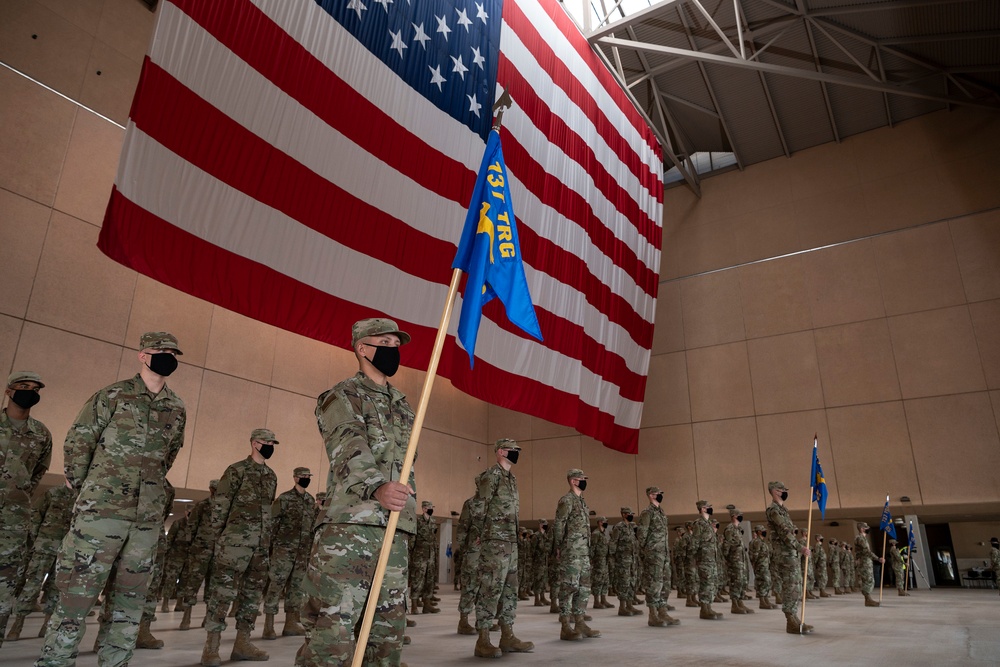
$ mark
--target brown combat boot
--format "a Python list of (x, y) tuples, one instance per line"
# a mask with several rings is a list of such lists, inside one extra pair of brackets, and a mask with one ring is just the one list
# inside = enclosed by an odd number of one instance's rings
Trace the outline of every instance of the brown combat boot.
[(164, 641), (158, 639), (150, 633), (150, 621), (143, 619), (140, 623), (136, 643), (136, 648), (143, 649), (161, 649), (164, 645)]
[(800, 619), (795, 614), (787, 613), (786, 611), (786, 632), (790, 634), (807, 634), (813, 630), (813, 626), (801, 623)]
[(671, 617), (668, 612), (670, 608), (666, 607), (663, 607), (658, 610), (659, 614), (659, 618), (668, 626), (679, 625), (681, 620)]
[(201, 659), (201, 663), (202, 667), (220, 667), (222, 663), (219, 653), (219, 648), (221, 632), (210, 632), (207, 636)]
[(299, 612), (295, 611), (290, 612), (286, 611), (284, 623), (283, 625), (282, 636), (302, 636), (306, 633), (304, 628), (300, 623), (300, 616)]
[(754, 614), (754, 611), (750, 609), (745, 605), (745, 601), (741, 598), (739, 601), (739, 605), (742, 610), (744, 614)]
[(585, 615), (581, 614), (575, 616), (575, 622), (574, 631), (580, 633), (581, 636), (587, 638), (596, 638), (601, 636), (601, 632), (597, 630), (592, 629), (586, 624)]
[(843, 593), (842, 589), (839, 587), (835, 587), (834, 590), (834, 594), (837, 595), (842, 595)]
[(51, 613), (47, 613), (44, 618), (41, 627), (37, 636), (41, 638), (45, 637), (48, 627), (49, 622), (51, 618)]
[(534, 606), (536, 607), (543, 606), (542, 602), (540, 601), (540, 597), (539, 593), (536, 592), (534, 595)]
[(574, 627), (570, 625), (570, 617), (562, 614), (559, 618), (561, 625), (560, 640), (564, 640), (573, 641), (582, 639), (582, 635)]
[(416, 598), (412, 598), (410, 614), (413, 615), (419, 614), (418, 602)]
[(648, 620), (647, 624), (651, 627), (665, 627), (666, 623), (660, 619), (659, 614), (657, 609), (649, 606), (648, 611)]
[(183, 610), (183, 614), (181, 622), (179, 628), (181, 630), (189, 630), (191, 626), (191, 620), (192, 608), (189, 606), (185, 606)]
[(274, 626), (274, 614), (267, 613), (265, 614), (264, 627), (262, 637), (263, 640), (277, 640), (277, 635)]
[(742, 615), (747, 613), (740, 606), (739, 601), (734, 597), (731, 602), (731, 614), (737, 614)]
[(533, 650), (534, 646), (533, 642), (523, 642), (514, 635), (512, 627), (501, 622), (501, 637), (499, 643), (499, 647), (502, 653), (517, 652), (529, 652)]
[(406, 627), (414, 627), (417, 625), (416, 622), (409, 618), (406, 618)]
[(833, 597), (828, 593), (827, 593), (825, 588), (821, 589), (819, 589), (819, 597), (822, 598), (826, 598)]
[(556, 597), (553, 593), (550, 604), (549, 613), (556, 613), (556, 614), (560, 613), (560, 608)]
[(702, 603), (700, 606), (700, 611), (699, 618), (705, 620), (716, 620), (722, 617), (721, 615), (714, 611), (711, 607), (711, 603)]
[(432, 614), (436, 613), (440, 613), (440, 608), (434, 606), (433, 600), (428, 597), (424, 597), (422, 607), (422, 613), (426, 614), (430, 613)]
[(161, 609), (160, 608), (161, 613), (168, 613), (169, 611), (169, 598), (165, 597), (164, 597), (162, 602)]
[(503, 654), (501, 649), (491, 644), (489, 630), (484, 628), (478, 631), (478, 639), (474, 651), (474, 656), (482, 658), (500, 658)]
[(24, 615), (17, 615), (11, 628), (6, 637), (7, 641), (16, 641), (20, 639), (20, 635), (23, 629)]
[(864, 594), (865, 604), (866, 607), (880, 607), (880, 602), (873, 599), (868, 593)]
[(541, 606), (550, 605), (550, 601), (546, 598), (545, 592), (543, 589), (540, 593), (539, 601), (541, 602)]
[(174, 612), (183, 611), (185, 607), (185, 605), (182, 600), (181, 598), (178, 598), (176, 602), (173, 610)]
[(473, 635), (477, 634), (476, 629), (468, 622), (468, 614), (461, 614), (457, 630), (457, 633), (461, 635)]
[(630, 616), (632, 615), (627, 609), (625, 601), (619, 598), (619, 602), (618, 613), (619, 616)]
[(699, 607), (699, 603), (695, 599), (695, 593), (688, 593), (685, 606), (695, 608)]
[(249, 629), (238, 629), (236, 640), (234, 644), (230, 658), (233, 661), (265, 661), (269, 660), (269, 654), (259, 649), (250, 642), (249, 633)]
[(898, 595), (901, 596), (909, 596), (910, 594), (903, 589), (898, 589)]
[(811, 590), (806, 592), (806, 599), (819, 599), (817, 595), (815, 595)]
[(783, 604), (782, 596), (780, 594), (776, 593), (775, 594), (775, 604), (779, 606)]
[(759, 597), (759, 608), (763, 610), (772, 610), (778, 608), (772, 604), (767, 596)]
[(640, 609), (635, 608), (631, 602), (626, 602), (626, 609), (630, 616), (635, 616), (643, 614)]

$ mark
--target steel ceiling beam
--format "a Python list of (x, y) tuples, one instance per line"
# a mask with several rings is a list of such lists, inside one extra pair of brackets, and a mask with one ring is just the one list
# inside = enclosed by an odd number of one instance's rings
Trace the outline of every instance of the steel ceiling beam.
[[(841, 140), (827, 86), (826, 81), (821, 81), (820, 84), (824, 100), (828, 113), (828, 118), (835, 142), (840, 143)], [(814, 66), (817, 73), (823, 73), (822, 67), (816, 46), (811, 24), (807, 21), (805, 25), (806, 32), (811, 51), (814, 61)]]
[(648, 19), (659, 15), (671, 7), (688, 0), (661, 0), (660, 2), (638, 11), (618, 21), (607, 23), (610, 13), (604, 18), (604, 22), (595, 29), (584, 35), (587, 40), (592, 42), (596, 39), (623, 30), (629, 26), (633, 26)]
[(892, 0), (885, 2), (828, 7), (820, 9), (810, 10), (808, 14), (814, 17), (824, 17), (880, 11), (905, 9), (977, 2), (982, 0)]
[(945, 42), (983, 39), (1000, 38), (1000, 30), (985, 30), (981, 31), (954, 33), (944, 33), (924, 35), (917, 35), (900, 37), (882, 38), (874, 40), (881, 46), (901, 45), (934, 42)]
[[(765, 95), (773, 122), (786, 157), (790, 157), (791, 153), (775, 107), (769, 85), (763, 72), (757, 71), (758, 76)], [(737, 24), (741, 37), (741, 49), (742, 57), (746, 59), (742, 37), (742, 24), (747, 21), (739, 0), (733, 0)], [(783, 31), (758, 51), (754, 51), (754, 42), (750, 40), (750, 59), (758, 59), (761, 52), (777, 39), (785, 31)]]

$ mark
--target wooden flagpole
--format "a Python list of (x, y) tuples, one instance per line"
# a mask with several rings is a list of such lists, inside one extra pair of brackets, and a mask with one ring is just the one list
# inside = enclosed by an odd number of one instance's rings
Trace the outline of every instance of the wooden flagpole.
[[(431, 392), (451, 317), (461, 275), (461, 269), (454, 269), (446, 300), (431, 355), (400, 475), (400, 482), (406, 484), (411, 471)], [(389, 516), (384, 539), (369, 593), (361, 626), (358, 633), (352, 667), (361, 667), (363, 660), (371, 627), (378, 602), (384, 575), (399, 517), (399, 511), (392, 511)]]
[(909, 582), (911, 574), (911, 565), (912, 549), (910, 546), (908, 541), (906, 566), (904, 574), (905, 578), (904, 593), (908, 593), (909, 587)]
[[(885, 557), (887, 538), (887, 530), (883, 530), (883, 538), (882, 561), (880, 565), (880, 589), (879, 602), (881, 603), (883, 595), (883, 591), (885, 567)], [(889, 495), (887, 495), (886, 503), (888, 503), (889, 499)]]
[[(802, 583), (802, 593), (800, 623), (800, 634), (805, 624), (805, 610), (807, 591), (808, 580), (807, 578), (808, 566), (811, 553), (805, 556)], [(812, 504), (813, 505), (812, 493), (810, 492), (809, 513), (808, 515), (806, 545), (808, 549), (811, 542)]]

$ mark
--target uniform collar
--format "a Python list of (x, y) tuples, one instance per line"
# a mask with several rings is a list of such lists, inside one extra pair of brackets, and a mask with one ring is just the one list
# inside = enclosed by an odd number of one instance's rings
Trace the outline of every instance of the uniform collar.
[[(0, 425), (6, 426), (14, 431), (15, 425), (12, 419), (8, 416), (6, 406), (0, 414)], [(40, 423), (29, 415), (25, 421), (25, 429), (33, 433), (39, 432), (38, 425)]]

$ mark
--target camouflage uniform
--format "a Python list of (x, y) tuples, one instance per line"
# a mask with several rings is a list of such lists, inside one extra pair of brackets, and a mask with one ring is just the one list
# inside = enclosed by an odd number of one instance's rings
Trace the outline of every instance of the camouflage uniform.
[[(643, 566), (643, 586), (646, 596), (646, 603), (650, 611), (651, 624), (659, 618), (663, 623), (674, 620), (667, 616), (667, 601), (671, 588), (671, 575), (668, 520), (661, 507), (651, 504), (640, 513), (638, 521), (637, 547)], [(646, 488), (647, 495), (662, 493), (658, 487)]]
[[(166, 384), (155, 397), (148, 389), (140, 373), (132, 378), (111, 385), (97, 392), (84, 406), (65, 439), (65, 477), (78, 492), (71, 527), (63, 541), (57, 561), (56, 580), (60, 598), (35, 667), (51, 667), (74, 663), (85, 627), (84, 620), (107, 581), (113, 565), (117, 564), (118, 574), (111, 606), (114, 617), (98, 656), (100, 665), (123, 665), (129, 662), (136, 642), (167, 498), (166, 476), (184, 442), (185, 405)], [(166, 334), (144, 334), (139, 349), (176, 349), (176, 339)]]
[[(283, 597), (286, 620), (282, 636), (297, 636), (304, 631), (297, 625), (303, 600), (302, 586), (312, 545), (312, 533), (316, 512), (315, 498), (307, 491), (299, 491), (295, 486), (277, 497), (271, 507), (272, 525), (268, 580), (264, 596), (264, 614), (272, 616), (278, 613), (279, 602)], [(300, 478), (311, 477), (311, 471), (305, 467), (296, 467), (292, 473), (297, 485)]]
[(828, 580), (828, 557), (826, 549), (823, 543), (822, 535), (818, 535), (816, 545), (811, 562), (814, 562), (814, 577), (816, 586), (819, 590), (821, 597), (827, 597), (826, 589)]
[[(867, 535), (862, 533), (855, 536), (855, 559), (856, 575), (859, 579), (861, 591), (865, 597), (867, 606), (878, 606), (877, 601), (871, 600), (870, 595), (874, 586), (873, 563), (879, 561), (879, 557), (873, 553)], [(858, 527), (867, 529), (868, 525), (862, 521)]]
[[(620, 603), (619, 615), (632, 615), (624, 613), (632, 604), (635, 592), (632, 584), (634, 572), (635, 555), (638, 548), (632, 522), (624, 520), (615, 525), (612, 529), (608, 549), (611, 568), (610, 577), (610, 583), (614, 587)], [(620, 511), (626, 516), (632, 513), (631, 508), (623, 507)]]
[[(741, 527), (737, 524), (729, 523), (723, 533), (722, 549), (728, 573), (729, 588), (732, 604), (732, 613), (754, 613), (742, 603), (748, 585), (748, 573), (746, 567), (746, 548), (743, 541), (743, 535)], [(738, 509), (730, 509), (730, 515), (739, 518), (741, 514)]]
[(832, 584), (835, 594), (842, 594), (841, 585), (842, 581), (841, 562), (841, 548), (837, 540), (833, 539), (830, 542), (829, 557), (828, 559)]
[(188, 528), (188, 516), (185, 514), (173, 522), (168, 532), (167, 543), (167, 554), (165, 560), (162, 585), (159, 593), (164, 602), (162, 611), (167, 612), (169, 600), (177, 596), (177, 585), (190, 545), (191, 532)]
[(530, 545), (530, 537), (528, 529), (522, 529), (518, 541), (518, 561), (517, 572), (519, 585), (518, 600), (529, 600), (530, 578), (527, 574), (531, 552)]
[[(435, 554), (437, 550), (437, 525), (431, 516), (422, 513), (416, 517), (416, 532), (411, 543), (409, 570), (409, 585), (411, 593), (412, 605), (411, 613), (416, 614), (418, 604), (423, 604), (423, 613), (436, 613), (440, 610), (433, 605), (433, 589), (437, 579), (437, 572), (434, 568)], [(428, 501), (422, 501), (422, 510), (433, 510), (434, 506)]]
[[(0, 646), (3, 640), (8, 618), (11, 613), (24, 571), (31, 521), (31, 496), (51, 462), (52, 439), (49, 431), (43, 423), (29, 415), (23, 423), (14, 423), (5, 408), (0, 414)], [(10, 374), (6, 388), (30, 382), (44, 387), (38, 375), (30, 372), (17, 372)]]
[(890, 562), (894, 575), (895, 582), (899, 596), (904, 596), (908, 595), (905, 590), (905, 566), (903, 558), (900, 552), (896, 547), (897, 543), (895, 539), (889, 540), (889, 547), (888, 552), (890, 556)]
[(590, 555), (592, 575), (592, 593), (597, 601), (594, 606), (598, 608), (598, 603), (603, 607), (612, 607), (606, 601), (609, 585), (609, 539), (605, 524), (608, 522), (605, 517), (598, 517), (598, 526), (591, 534), (591, 542)]
[[(389, 480), (408, 484), (415, 489), (412, 469), (408, 480), (399, 480), (413, 422), (414, 414), (402, 393), (390, 384), (382, 387), (360, 372), (320, 395), (315, 412), (330, 462), (325, 513), (318, 518), (316, 536), (304, 587), (307, 598), (303, 610), (309, 639), (296, 663), (314, 667), (350, 662), (355, 650), (354, 629), (364, 611), (390, 512), (373, 497), (376, 490)], [(365, 655), (365, 665), (396, 665), (400, 663), (405, 622), (405, 594), (407, 585), (408, 543), (416, 529), (415, 501), (411, 496), (399, 514), (398, 529), (394, 536)]]
[(692, 549), (697, 566), (698, 584), (698, 597), (703, 610), (713, 602), (718, 592), (718, 543), (711, 521), (702, 517), (700, 517), (693, 522)]
[(763, 601), (771, 594), (771, 577), (770, 572), (771, 552), (769, 544), (763, 537), (763, 527), (759, 526), (754, 530), (754, 536), (750, 543), (749, 554), (755, 577), (755, 588), (757, 597)]
[[(553, 533), (553, 545), (559, 560), (559, 595), (560, 615), (562, 619), (576, 618), (578, 627), (582, 622), (590, 595), (591, 573), (589, 553), (590, 549), (589, 510), (582, 495), (578, 495), (571, 490), (558, 501)], [(584, 478), (583, 472), (578, 469), (572, 469), (568, 472), (567, 479), (575, 479)]]
[(1000, 588), (1000, 548), (995, 540), (991, 540), (991, 548), (990, 563), (994, 578), (994, 582), (998, 584), (998, 588)]
[[(802, 583), (802, 571), (799, 567), (801, 548), (795, 536), (796, 527), (790, 518), (786, 507), (774, 500), (766, 511), (773, 566), (781, 585), (782, 608), (786, 616), (786, 632), (799, 632), (799, 621), (797, 614)], [(769, 482), (769, 491), (777, 489), (788, 490), (781, 482)], [(812, 626), (802, 625), (801, 631), (808, 632)]]
[(531, 545), (532, 551), (533, 584), (535, 592), (539, 599), (538, 605), (550, 604), (545, 598), (545, 594), (551, 583), (548, 574), (548, 560), (551, 549), (552, 540), (547, 521), (543, 519), (539, 521), (539, 531), (533, 536)]
[[(187, 529), (191, 536), (187, 559), (180, 577), (178, 587), (178, 603), (185, 611), (180, 627), (181, 631), (189, 629), (191, 610), (197, 603), (197, 595), (210, 570), (214, 554), (215, 536), (212, 525), (212, 502), (219, 480), (210, 480), (210, 496), (196, 503), (188, 518)], [(210, 598), (211, 588), (207, 584), (204, 599)]]
[(475, 605), (480, 545), (476, 543), (475, 539), (471, 538), (472, 506), (475, 497), (471, 497), (464, 502), (456, 531), (456, 539), (461, 555), (461, 592), (459, 606), (459, 614), (467, 620), (467, 616), (475, 611)]

